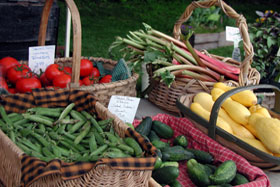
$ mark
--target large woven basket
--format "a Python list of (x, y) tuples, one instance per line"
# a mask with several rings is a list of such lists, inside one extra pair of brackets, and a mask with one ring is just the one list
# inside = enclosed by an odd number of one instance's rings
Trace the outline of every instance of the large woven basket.
[(216, 123), (219, 110), (223, 102), (232, 95), (239, 92), (246, 90), (260, 89), (265, 88), (273, 89), (277, 96), (275, 102), (275, 106), (273, 110), (269, 110), (270, 114), (274, 117), (280, 119), (280, 105), (278, 104), (280, 100), (279, 94), (280, 90), (278, 87), (271, 85), (265, 85), (261, 84), (259, 85), (255, 85), (240, 87), (229, 91), (220, 96), (215, 102), (212, 109), (209, 122), (195, 113), (190, 110), (190, 106), (192, 102), (193, 95), (192, 97), (183, 95), (179, 97), (176, 104), (181, 113), (182, 116), (186, 117), (192, 121), (196, 128), (197, 128), (226, 147), (230, 149), (239, 154), (245, 158), (253, 165), (269, 171), (280, 171), (280, 157), (273, 156), (259, 150), (244, 142), (235, 136), (231, 134), (216, 126)]
[[(8, 112), (23, 112), (31, 106), (52, 107), (61, 107), (70, 103), (74, 102), (78, 108), (76, 110), (86, 110), (89, 112), (95, 111), (96, 116), (101, 119), (113, 118), (113, 127), (120, 137), (125, 137), (125, 133), (127, 133), (128, 126), (116, 116), (113, 114), (99, 102), (92, 101), (92, 94), (84, 91), (74, 90), (62, 90), (64, 89), (56, 90), (45, 89), (27, 94), (20, 94), (1, 96), (0, 101), (7, 111)], [(145, 157), (137, 158), (134, 159), (142, 159), (136, 161), (133, 166), (139, 169), (116, 169), (112, 168), (112, 165), (101, 163), (92, 168), (86, 173), (79, 177), (74, 179), (64, 180), (62, 179), (61, 174), (57, 173), (44, 176), (33, 182), (32, 182), (30, 186), (39, 186), (37, 187), (49, 186), (81, 187), (92, 186), (156, 186), (156, 184), (151, 177), (152, 169), (147, 170), (143, 169), (143, 163), (151, 159), (155, 162), (156, 158), (149, 151), (145, 153)], [(1, 152), (0, 157), (0, 181), (7, 187), (13, 187), (20, 186), (22, 174), (22, 166), (21, 157), (24, 152), (20, 149), (0, 130), (0, 148)], [(152, 147), (155, 149), (151, 144), (146, 142), (145, 145)], [(20, 102), (13, 103), (8, 101), (16, 100)], [(46, 95), (43, 99), (39, 99), (42, 95)], [(16, 106), (19, 103), (21, 107)]]
[[(254, 52), (251, 42), (249, 37), (248, 30), (245, 18), (237, 13), (229, 6), (221, 0), (208, 0), (204, 1), (194, 1), (186, 8), (184, 12), (174, 26), (173, 34), (176, 39), (180, 39), (181, 29), (181, 25), (188, 20), (192, 13), (195, 8), (209, 8), (212, 6), (219, 6), (227, 16), (236, 20), (236, 24), (239, 28), (241, 36), (243, 40), (245, 55), (243, 62), (239, 62), (232, 59), (210, 54), (206, 52), (206, 54), (212, 57), (230, 64), (236, 65), (240, 68), (239, 81), (237, 82), (232, 80), (224, 81), (230, 84), (236, 86), (254, 85), (259, 83), (260, 77), (259, 72), (255, 69), (251, 67), (252, 60)], [(153, 88), (149, 94), (148, 99), (153, 103), (162, 108), (171, 112), (180, 112), (176, 106), (176, 99), (182, 95), (186, 95), (196, 93), (201, 91), (205, 91), (209, 93), (213, 86), (213, 82), (207, 82), (193, 79), (188, 82), (183, 82), (179, 80), (175, 80), (173, 84), (168, 88), (166, 84), (154, 79), (151, 68), (148, 67), (150, 82), (153, 86)]]
[[(98, 98), (99, 102), (107, 106), (112, 95), (117, 95), (130, 96), (135, 97), (137, 93), (136, 90), (136, 83), (139, 75), (135, 73), (132, 74), (132, 76), (125, 80), (121, 80), (109, 83), (102, 83), (96, 84), (89, 86), (79, 86), (80, 70), (80, 58), (86, 58), (94, 62), (103, 62), (104, 69), (111, 70), (114, 68), (117, 63), (116, 61), (110, 59), (106, 59), (99, 57), (81, 57), (81, 28), (80, 15), (78, 10), (73, 0), (65, 0), (66, 3), (71, 13), (72, 18), (73, 36), (73, 57), (67, 58), (57, 58), (54, 63), (57, 63), (63, 66), (72, 66), (72, 78), (70, 87), (75, 88), (81, 90), (86, 90), (91, 92), (95, 94)], [(48, 19), (53, 0), (45, 1), (45, 5), (42, 14), (40, 27), (38, 41), (38, 46), (44, 46), (45, 44)]]

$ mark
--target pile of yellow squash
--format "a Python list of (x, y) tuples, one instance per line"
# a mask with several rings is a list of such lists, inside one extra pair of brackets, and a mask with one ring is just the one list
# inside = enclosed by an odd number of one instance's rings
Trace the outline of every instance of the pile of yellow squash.
[[(257, 98), (252, 90), (246, 90), (235, 94), (228, 98), (223, 102), (218, 114), (217, 122), (217, 126), (228, 132), (249, 144), (254, 147), (262, 151), (275, 156), (280, 156), (280, 119), (271, 117), (271, 116), (268, 110), (257, 103)], [(219, 96), (225, 92), (234, 88), (227, 85), (221, 82), (218, 82), (214, 84), (213, 88), (210, 93), (204, 92), (200, 92), (195, 95), (191, 104), (190, 107), (191, 110), (203, 118), (209, 121), (212, 107)]]

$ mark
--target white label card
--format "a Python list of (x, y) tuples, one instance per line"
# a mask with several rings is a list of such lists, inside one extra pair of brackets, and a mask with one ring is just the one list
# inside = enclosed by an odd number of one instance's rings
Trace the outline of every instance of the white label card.
[(242, 40), (240, 33), (239, 28), (235, 27), (226, 26), (226, 39), (227, 41), (231, 41), (235, 42), (234, 41), (238, 43), (238, 42)]
[(29, 47), (29, 66), (33, 72), (37, 73), (38, 74), (40, 73), (40, 69), (44, 72), (48, 65), (52, 64), (54, 63), (55, 53), (55, 45), (51, 45), (47, 46), (43, 46), (33, 47)]
[(112, 95), (108, 107), (109, 111), (116, 115), (117, 116), (122, 120), (125, 122), (130, 123), (132, 123), (134, 119), (136, 113), (140, 100), (140, 98), (134, 97), (122, 96)]

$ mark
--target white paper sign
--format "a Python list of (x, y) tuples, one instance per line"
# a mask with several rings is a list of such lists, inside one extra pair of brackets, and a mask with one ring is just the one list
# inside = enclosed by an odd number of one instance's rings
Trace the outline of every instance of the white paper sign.
[(51, 45), (47, 46), (43, 46), (33, 47), (29, 47), (29, 66), (33, 72), (40, 74), (40, 69), (44, 72), (47, 67), (47, 66), (54, 63), (55, 53), (55, 45)]
[(239, 28), (235, 27), (226, 26), (226, 40), (229, 41), (234, 41), (232, 42), (236, 41), (237, 43), (242, 40), (240, 33)]
[(112, 95), (108, 107), (109, 111), (116, 115), (117, 116), (122, 120), (125, 122), (130, 123), (132, 123), (134, 119), (136, 113), (140, 100), (140, 98), (124, 96), (122, 96)]

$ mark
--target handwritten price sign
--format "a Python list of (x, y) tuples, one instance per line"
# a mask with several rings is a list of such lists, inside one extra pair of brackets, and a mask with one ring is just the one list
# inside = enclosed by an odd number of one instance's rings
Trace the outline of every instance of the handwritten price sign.
[(33, 72), (40, 74), (40, 69), (44, 72), (47, 67), (47, 66), (54, 63), (55, 51), (55, 45), (51, 45), (47, 46), (43, 46), (33, 47), (29, 47), (29, 66)]
[(108, 107), (109, 111), (116, 115), (117, 116), (122, 120), (125, 122), (130, 123), (132, 123), (134, 119), (136, 113), (140, 100), (140, 98), (124, 96), (122, 96), (112, 95)]

